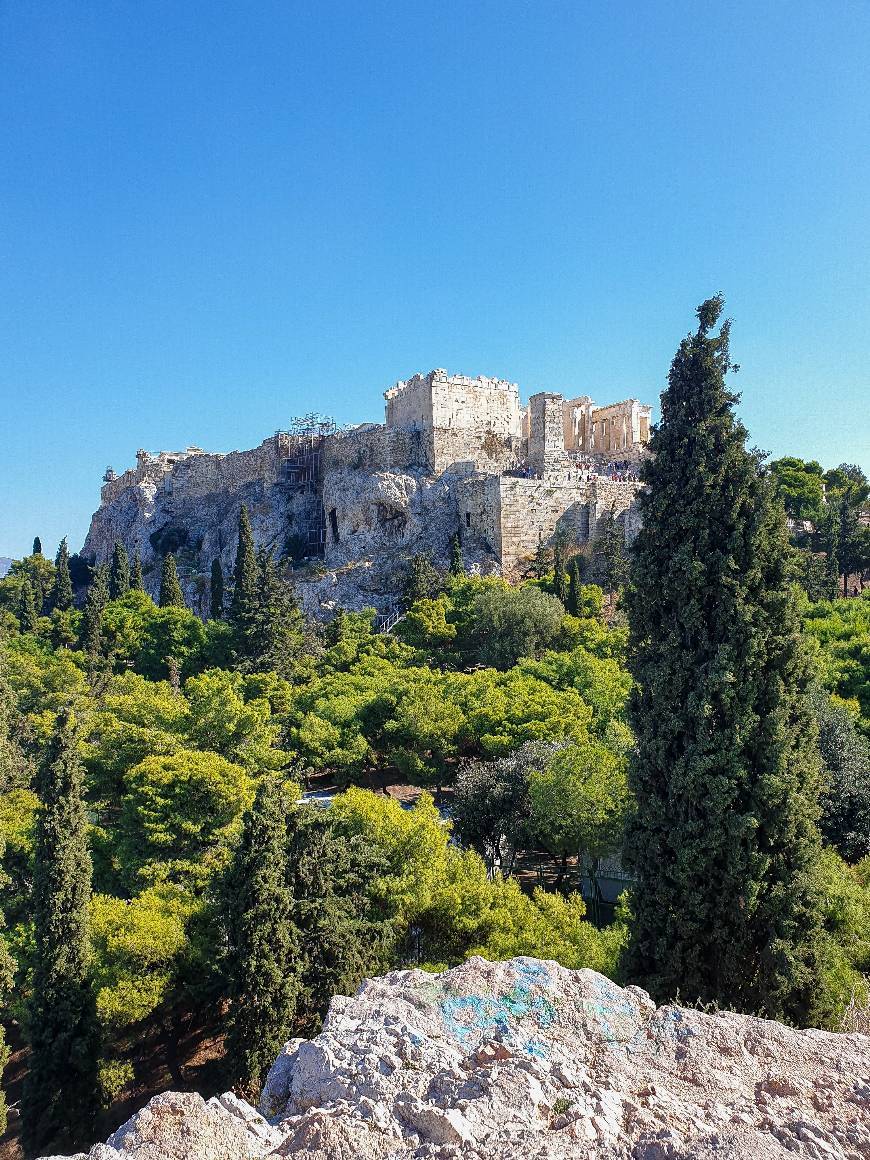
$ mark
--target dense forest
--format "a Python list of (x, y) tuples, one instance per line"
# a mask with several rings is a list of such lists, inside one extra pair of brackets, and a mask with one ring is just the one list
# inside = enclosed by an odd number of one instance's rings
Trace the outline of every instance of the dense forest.
[[(0, 584), (0, 901), (4, 922), (0, 974), (7, 1035), (26, 1079), (9, 1127), (22, 1130), (26, 1153), (91, 1140), (101, 1108), (148, 1094), (149, 1066), (137, 1044), (164, 1054), (176, 1085), (189, 1082), (178, 1067), (178, 1041), (192, 1027), (220, 1024), (205, 1085), (254, 1091), (286, 1037), (315, 1031), (332, 995), (394, 965), (441, 967), (477, 953), (496, 959), (524, 953), (667, 987), (641, 934), (658, 920), (648, 891), (604, 907), (595, 876), (600, 859), (620, 853), (627, 831), (636, 852), (650, 842), (657, 720), (635, 689), (654, 694), (662, 646), (642, 656), (637, 627), (655, 614), (638, 568), (674, 579), (673, 608), (691, 611), (693, 594), (679, 589), (670, 559), (657, 561), (653, 507), (634, 561), (606, 521), (591, 549), (564, 542), (538, 554), (520, 585), (465, 574), (458, 537), (449, 573), (439, 574), (425, 556), (408, 562), (405, 615), (389, 634), (376, 631), (374, 612), (341, 612), (325, 626), (304, 621), (294, 596), (292, 573), (255, 548), (243, 508), (234, 575), (212, 574), (212, 617), (204, 623), (186, 608), (171, 554), (164, 561), (157, 604), (143, 589), (142, 565), (118, 544), (111, 561), (92, 569), (61, 545), (53, 562), (37, 543)], [(747, 453), (740, 470), (783, 528), (790, 517), (779, 582), (800, 619), (805, 739), (782, 760), (794, 770), (810, 748), (820, 774), (807, 822), (814, 835), (805, 864), (815, 941), (813, 1009), (735, 991), (734, 1004), (837, 1028), (868, 1003), (866, 975), (870, 970), (870, 588), (860, 593), (866, 550), (867, 479), (848, 465), (829, 471), (793, 458), (764, 467)], [(687, 483), (671, 477), (661, 436), (656, 479), (649, 469), (650, 504)], [(639, 883), (655, 869), (633, 864)], [(694, 343), (710, 342), (703, 323)]]

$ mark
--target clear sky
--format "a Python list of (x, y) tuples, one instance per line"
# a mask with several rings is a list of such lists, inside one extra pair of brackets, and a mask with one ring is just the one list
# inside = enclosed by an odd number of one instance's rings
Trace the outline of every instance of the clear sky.
[(213, 451), (253, 446), (296, 414), (317, 408), (344, 422), (383, 419), (381, 392), (397, 379), (435, 367), (511, 378), (528, 394), (544, 388), (611, 401), (631, 395), (656, 403), (673, 353), (700, 300), (721, 289), (727, 295), (743, 417), (756, 444), (774, 453), (870, 463), (870, 2), (741, 0), (724, 4), (537, 0), (353, 1), (1, 0), (0, 22), (0, 555), (21, 555), (38, 532), (49, 552), (65, 532), (80, 547), (106, 466), (131, 467), (137, 447), (172, 449), (195, 443)]

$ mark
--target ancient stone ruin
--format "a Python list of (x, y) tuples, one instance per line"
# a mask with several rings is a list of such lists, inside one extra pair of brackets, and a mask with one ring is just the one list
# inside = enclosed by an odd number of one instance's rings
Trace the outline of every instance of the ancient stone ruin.
[(749, 1016), (656, 1005), (637, 987), (621, 988), (592, 970), (570, 971), (551, 961), (521, 958), (497, 964), (476, 957), (438, 976), (410, 969), (365, 982), (354, 998), (334, 997), (322, 1033), (312, 1040), (291, 1039), (270, 1071), (257, 1110), (230, 1092), (207, 1101), (197, 1094), (166, 1093), (158, 1096), (86, 1156), (90, 1160), (223, 1160), (300, 1156), (313, 1160), (715, 1160), (865, 1160), (870, 1153), (870, 1036), (795, 1029)]
[(93, 561), (107, 560), (117, 539), (142, 556), (148, 590), (156, 591), (162, 557), (174, 552), (189, 603), (200, 612), (208, 605), (208, 578), (212, 560), (219, 556), (226, 571), (232, 567), (239, 507), (248, 504), (257, 544), (272, 550), (277, 558), (311, 565), (299, 578), (308, 612), (326, 616), (334, 606), (389, 608), (396, 572), (414, 552), (429, 551), (437, 563), (446, 563), (451, 537), (458, 532), (468, 568), (483, 574), (520, 575), (541, 543), (550, 544), (558, 534), (578, 546), (594, 538), (602, 516), (613, 514), (629, 538), (635, 529), (636, 472), (650, 435), (650, 407), (635, 400), (597, 407), (587, 395), (568, 400), (554, 393), (537, 393), (523, 407), (516, 384), (486, 377), (470, 378), (437, 370), (400, 382), (385, 392), (386, 422), (339, 430), (314, 418), (276, 433), (255, 449), (221, 455), (190, 447), (178, 452), (137, 453), (137, 466), (119, 475), (109, 468), (83, 550)]

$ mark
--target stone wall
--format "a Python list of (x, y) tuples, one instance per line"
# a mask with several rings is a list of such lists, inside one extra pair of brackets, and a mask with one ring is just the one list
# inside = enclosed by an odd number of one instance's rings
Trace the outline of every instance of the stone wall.
[(461, 534), (478, 546), (484, 546), (500, 560), (502, 573), (509, 578), (515, 578), (523, 572), (535, 554), (541, 541), (550, 547), (558, 534), (570, 543), (581, 545), (594, 538), (604, 514), (613, 514), (623, 523), (627, 539), (631, 539), (637, 528), (636, 499), (640, 484), (604, 480), (589, 481), (554, 479), (537, 479), (476, 475), (462, 482), (457, 491)]
[(458, 521), (460, 538), (464, 549), (471, 547), (500, 559), (502, 548), (501, 510), (500, 497), (500, 478), (493, 475), (477, 474), (460, 481), (457, 487)]
[(449, 375), (441, 368), (424, 375), (416, 375), (386, 391), (386, 424), (389, 429), (419, 432), (423, 462), (433, 474), (456, 469), (454, 465), (471, 463), (480, 470), (502, 470), (517, 463), (522, 439), (522, 422), (518, 386), (514, 383), (482, 376), (475, 378), (459, 375)]
[(327, 437), (324, 446), (324, 473), (339, 467), (373, 471), (404, 470), (408, 468), (426, 466), (427, 457), (423, 448), (423, 432), (419, 429), (392, 428), (382, 425), (367, 424)]
[(500, 480), (499, 496), (500, 508), (502, 573), (511, 578), (526, 565), (536, 553), (539, 543), (550, 544), (558, 532), (572, 543), (584, 543), (589, 537), (589, 516), (592, 485), (575, 482), (556, 482), (505, 477)]

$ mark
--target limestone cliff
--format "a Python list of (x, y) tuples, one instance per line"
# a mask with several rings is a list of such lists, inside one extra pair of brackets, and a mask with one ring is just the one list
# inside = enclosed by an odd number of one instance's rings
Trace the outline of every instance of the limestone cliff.
[(87, 1153), (87, 1160), (228, 1160), (272, 1156), (303, 1156), (313, 1160), (516, 1160), (787, 1160), (865, 1160), (870, 1153), (870, 1036), (797, 1030), (748, 1016), (655, 1006), (643, 990), (619, 987), (592, 971), (573, 971), (528, 957), (497, 964), (476, 958), (439, 976), (404, 970), (364, 983), (354, 998), (334, 998), (322, 1033), (312, 1040), (291, 1040), (273, 1065), (262, 1094), (259, 1112), (230, 1093), (205, 1102), (199, 1095), (170, 1093), (156, 1097), (110, 1138)]
[[(317, 446), (317, 461), (304, 479), (293, 475), (294, 447), (275, 436), (253, 450), (220, 455), (193, 450), (149, 456), (140, 452), (137, 468), (105, 482), (82, 552), (96, 562), (108, 560), (117, 539), (142, 556), (145, 589), (157, 596), (162, 559), (168, 551), (176, 554), (179, 574), (189, 607), (204, 615), (209, 605), (209, 579), (212, 560), (220, 558), (226, 575), (233, 569), (240, 506), (248, 505), (256, 544), (295, 566), (294, 580), (307, 613), (327, 618), (336, 606), (357, 610), (370, 605), (387, 612), (401, 591), (404, 571), (412, 554), (427, 550), (441, 566), (448, 562), (450, 539), (460, 525), (457, 491), (465, 476), (450, 472), (430, 476), (424, 467), (379, 457), (367, 459), (351, 452), (376, 445), (354, 433)], [(468, 540), (465, 563), (472, 569), (485, 572), (497, 570), (500, 563), (491, 547)]]

